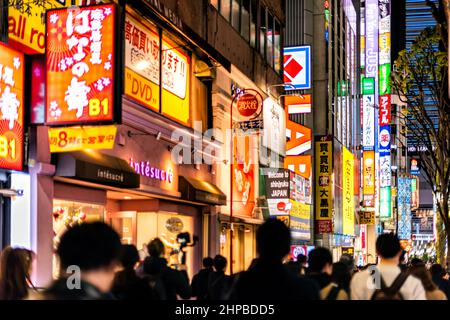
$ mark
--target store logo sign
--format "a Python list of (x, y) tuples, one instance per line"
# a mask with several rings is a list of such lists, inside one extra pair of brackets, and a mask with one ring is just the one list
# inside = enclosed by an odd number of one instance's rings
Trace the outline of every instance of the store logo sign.
[(172, 169), (166, 170), (151, 166), (148, 161), (136, 161), (130, 158), (129, 165), (135, 170), (137, 174), (152, 179), (161, 181), (165, 181), (169, 183), (173, 183), (173, 173)]

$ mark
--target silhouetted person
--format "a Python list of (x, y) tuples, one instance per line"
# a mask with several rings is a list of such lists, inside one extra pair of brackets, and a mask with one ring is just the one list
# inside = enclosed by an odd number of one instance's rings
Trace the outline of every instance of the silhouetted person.
[(230, 289), (231, 285), (231, 277), (225, 274), (225, 270), (227, 265), (227, 259), (220, 255), (216, 255), (213, 260), (214, 270), (209, 276), (208, 281), (208, 300), (221, 300), (225, 299)]
[(412, 266), (416, 266), (423, 265), (424, 263), (421, 259), (417, 258), (412, 258), (414, 259), (411, 259), (410, 265)]
[(317, 285), (313, 282), (307, 279), (303, 279), (289, 271), (282, 263), (284, 257), (289, 253), (291, 240), (289, 228), (282, 221), (275, 219), (269, 219), (258, 228), (256, 235), (257, 249), (260, 258), (253, 261), (252, 266), (246, 271), (236, 275), (230, 295), (230, 300), (266, 300), (275, 301), (292, 300), (319, 300), (319, 291)]
[(148, 281), (137, 276), (135, 268), (136, 268), (139, 262), (139, 254), (137, 248), (133, 245), (125, 244), (127, 245), (122, 245), (122, 250), (120, 260), (123, 269), (116, 273), (112, 290), (113, 295), (118, 299), (123, 300), (159, 300), (160, 298), (154, 289), (153, 289)]
[(143, 270), (145, 275), (162, 300), (177, 300), (177, 295), (183, 299), (187, 299), (191, 298), (192, 292), (186, 271), (179, 271), (171, 268), (167, 265), (167, 261), (164, 257), (165, 249), (164, 245), (159, 238), (156, 238), (148, 244), (148, 248), (149, 257), (145, 258), (143, 265)]
[(349, 268), (348, 264), (345, 263), (340, 261), (341, 262), (333, 263), (332, 269), (331, 282), (337, 285), (340, 289), (344, 290), (347, 295), (347, 300), (349, 296), (350, 287), (350, 283), (352, 275), (352, 269)]
[(430, 269), (431, 274), (433, 282), (438, 286), (440, 290), (444, 292), (448, 300), (450, 300), (450, 283), (449, 281), (444, 279), (443, 277), (445, 274), (445, 272), (443, 268), (440, 264), (433, 264)]
[(431, 274), (426, 268), (425, 263), (418, 263), (412, 264), (408, 271), (412, 275), (421, 281), (426, 293), (426, 300), (448, 300), (444, 292), (438, 288), (438, 286), (433, 282)]
[(121, 244), (119, 235), (109, 226), (102, 222), (94, 222), (92, 223), (84, 223), (70, 228), (63, 234), (57, 249), (57, 254), (60, 260), (60, 278), (53, 283), (44, 293), (44, 298), (54, 300), (95, 300), (112, 299), (110, 292), (120, 261)]
[(31, 293), (31, 295), (36, 291), (30, 279), (30, 277), (34, 255), (33, 251), (23, 248), (17, 248), (7, 247), (1, 252), (0, 265), (0, 300), (20, 300), (28, 298)]
[(297, 275), (301, 275), (301, 276), (305, 275), (306, 271), (305, 273), (306, 268), (307, 258), (305, 255), (301, 254), (299, 254), (296, 259), (296, 261), (293, 260), (289, 260), (285, 265), (290, 271)]
[(208, 289), (208, 282), (209, 276), (213, 271), (213, 259), (210, 257), (205, 257), (203, 260), (203, 269), (201, 270), (193, 277), (191, 285), (192, 289), (192, 296), (197, 298), (197, 300), (203, 300), (207, 299)]

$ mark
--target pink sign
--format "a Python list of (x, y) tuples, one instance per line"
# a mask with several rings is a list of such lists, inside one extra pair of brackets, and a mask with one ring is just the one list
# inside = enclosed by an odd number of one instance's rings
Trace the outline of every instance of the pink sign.
[(171, 169), (166, 170), (154, 167), (150, 165), (148, 161), (147, 162), (143, 161), (134, 161), (133, 158), (130, 158), (130, 165), (136, 172), (138, 174), (148, 178), (163, 181), (167, 181), (168, 183), (172, 183), (173, 181), (173, 173)]

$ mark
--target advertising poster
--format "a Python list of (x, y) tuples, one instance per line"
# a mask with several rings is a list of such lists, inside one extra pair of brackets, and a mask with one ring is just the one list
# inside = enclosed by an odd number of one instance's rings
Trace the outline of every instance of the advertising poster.
[(264, 173), (266, 191), (266, 195), (268, 204), (270, 216), (278, 216), (289, 215), (289, 212), (292, 206), (289, 200), (290, 194), (290, 171), (283, 169), (261, 169)]
[(317, 228), (317, 233), (328, 233), (332, 232), (333, 202), (333, 187), (334, 185), (332, 180), (333, 168), (333, 162), (332, 155), (333, 153), (332, 136), (322, 136), (317, 138), (315, 144), (315, 174), (316, 178), (315, 195), (315, 217)]
[(264, 131), (262, 143), (263, 146), (282, 156), (285, 156), (286, 150), (286, 139), (285, 135), (286, 125), (286, 121), (284, 109), (272, 98), (268, 98), (264, 100), (263, 109), (263, 120), (266, 125), (264, 125)]
[(115, 85), (114, 72), (116, 60), (115, 47), (116, 8), (114, 4), (106, 4), (97, 6), (81, 7), (76, 10), (62, 9), (47, 11), (47, 54), (46, 121), (48, 125), (81, 124), (96, 122), (110, 122), (114, 121)]
[(347, 149), (343, 146), (343, 185), (343, 233), (346, 235), (354, 235), (355, 216), (354, 181), (354, 157), (352, 153)]
[(363, 203), (365, 207), (374, 207), (375, 205), (374, 201), (375, 193), (375, 151), (364, 151), (363, 154), (363, 193), (364, 199)]
[(23, 54), (0, 43), (0, 138), (0, 169), (6, 169), (19, 171), (23, 170), (24, 154), (24, 74), (25, 62)]
[(289, 216), (290, 220), (290, 224), (291, 236), (293, 240), (301, 240), (310, 241), (311, 237), (311, 205), (303, 203), (298, 202), (294, 200), (291, 200), (292, 208)]

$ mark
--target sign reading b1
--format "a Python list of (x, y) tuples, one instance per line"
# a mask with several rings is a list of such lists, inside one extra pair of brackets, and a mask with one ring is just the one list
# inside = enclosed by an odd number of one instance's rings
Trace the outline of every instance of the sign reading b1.
[(292, 47), (284, 48), (284, 80), (285, 84), (291, 85), (293, 87), (286, 87), (286, 90), (298, 90), (311, 89), (311, 46), (300, 46), (296, 47)]

